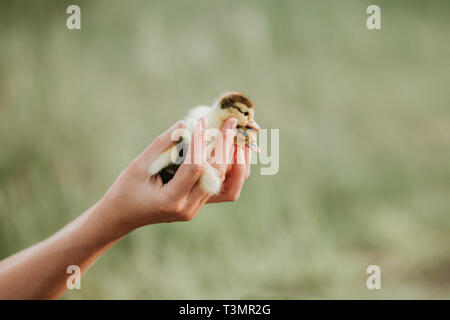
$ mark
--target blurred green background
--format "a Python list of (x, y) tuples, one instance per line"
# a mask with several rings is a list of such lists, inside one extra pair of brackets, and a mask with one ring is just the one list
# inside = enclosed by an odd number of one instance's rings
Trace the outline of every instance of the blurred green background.
[[(256, 118), (263, 128), (280, 128), (280, 170), (275, 176), (261, 176), (256, 164), (239, 200), (235, 203), (206, 205), (192, 222), (155, 225), (136, 230), (98, 260), (82, 279), (82, 289), (68, 292), (64, 299), (121, 299), (336, 298), (450, 298), (450, 62), (450, 4), (446, 1), (99, 1), (1, 1), (0, 6), (0, 259), (50, 236), (98, 200), (126, 165), (159, 133), (183, 117), (190, 107), (209, 103), (225, 90), (239, 90), (250, 96), (257, 106)], [(76, 3), (81, 7), (82, 30), (74, 31), (66, 29), (66, 6)], [(366, 29), (366, 8), (370, 3), (381, 6), (382, 30)], [(382, 290), (366, 289), (366, 266), (374, 264), (381, 266)]]

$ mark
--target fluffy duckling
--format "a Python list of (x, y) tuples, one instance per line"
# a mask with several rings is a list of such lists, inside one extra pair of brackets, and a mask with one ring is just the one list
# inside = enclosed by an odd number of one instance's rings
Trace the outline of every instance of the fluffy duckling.
[[(161, 154), (150, 166), (149, 173), (153, 175), (159, 174), (164, 182), (162, 183), (167, 183), (175, 174), (185, 156), (184, 151), (189, 144), (189, 141), (194, 129), (195, 123), (202, 117), (207, 118), (208, 129), (216, 129), (212, 135), (213, 137), (208, 143), (207, 148), (207, 161), (211, 158), (211, 154), (214, 149), (215, 143), (214, 137), (225, 121), (230, 117), (235, 117), (238, 121), (235, 144), (244, 143), (253, 151), (259, 152), (256, 142), (256, 138), (259, 127), (254, 118), (255, 107), (251, 100), (239, 92), (231, 92), (224, 95), (220, 98), (211, 106), (200, 106), (192, 109), (184, 120), (186, 126), (187, 134), (181, 138), (178, 144)], [(200, 185), (202, 189), (212, 195), (220, 193), (222, 183), (220, 178), (216, 169), (206, 161), (204, 171), (200, 179)], [(178, 161), (173, 159), (178, 157)]]

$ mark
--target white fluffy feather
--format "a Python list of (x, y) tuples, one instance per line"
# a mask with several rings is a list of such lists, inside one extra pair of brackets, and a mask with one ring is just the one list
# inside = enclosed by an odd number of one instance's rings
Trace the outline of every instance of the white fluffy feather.
[[(215, 144), (215, 137), (226, 119), (232, 116), (236, 118), (240, 126), (245, 126), (249, 120), (253, 119), (254, 110), (249, 109), (246, 105), (239, 104), (240, 111), (235, 108), (221, 108), (219, 105), (220, 98), (211, 106), (200, 106), (192, 109), (184, 120), (188, 136), (184, 137), (184, 142), (188, 144), (194, 130), (195, 125), (198, 120), (203, 117), (207, 120), (208, 132), (212, 138), (209, 140), (207, 148), (207, 161), (204, 170), (200, 179), (200, 186), (207, 192), (212, 195), (220, 193), (222, 182), (216, 169), (207, 162), (211, 159), (211, 154)], [(160, 155), (151, 165), (149, 170), (150, 174), (155, 175), (172, 163), (174, 163), (178, 153), (176, 146), (175, 146)], [(227, 93), (224, 97), (228, 95)]]
[[(222, 125), (224, 121), (220, 119), (220, 113), (216, 107), (200, 106), (191, 110), (188, 115), (184, 120), (186, 129), (191, 137), (196, 123), (202, 117), (207, 118), (208, 128), (209, 129), (219, 129)], [(208, 163), (206, 163), (203, 174), (200, 179), (200, 186), (207, 192), (212, 195), (220, 193), (221, 187), (221, 182), (217, 170)], [(160, 155), (150, 166), (149, 173), (153, 175), (157, 174), (163, 169), (173, 162), (176, 157), (176, 145)], [(208, 144), (207, 149), (207, 160), (209, 160), (216, 140), (213, 137)], [(215, 132), (210, 130), (210, 134)]]

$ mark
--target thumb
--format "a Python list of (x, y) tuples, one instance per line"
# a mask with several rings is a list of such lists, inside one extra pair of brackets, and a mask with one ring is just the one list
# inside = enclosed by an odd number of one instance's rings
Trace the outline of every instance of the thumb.
[(180, 120), (167, 130), (154, 139), (152, 142), (138, 157), (139, 160), (144, 162), (149, 165), (163, 152), (167, 150), (175, 144), (178, 140), (181, 135), (177, 130), (185, 128), (184, 121)]

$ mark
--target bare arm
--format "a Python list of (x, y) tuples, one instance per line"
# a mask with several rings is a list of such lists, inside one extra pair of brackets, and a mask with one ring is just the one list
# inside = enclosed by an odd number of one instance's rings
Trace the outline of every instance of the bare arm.
[[(120, 175), (102, 199), (72, 222), (49, 238), (12, 256), (0, 261), (0, 299), (51, 299), (60, 297), (66, 290), (66, 282), (69, 275), (66, 272), (68, 265), (78, 265), (83, 272), (102, 254), (127, 234), (137, 228), (145, 225), (164, 222), (185, 221), (191, 220), (206, 202), (233, 201), (239, 196), (243, 183), (249, 172), (248, 156), (244, 165), (216, 166), (224, 178), (224, 191), (218, 196), (212, 198), (201, 189), (197, 182), (203, 170), (203, 163), (182, 164), (173, 179), (168, 183), (163, 185), (160, 177), (152, 177), (147, 172), (148, 167), (158, 155), (172, 145), (170, 138), (172, 131), (183, 126), (181, 121), (152, 142)], [(200, 157), (206, 147), (205, 131), (206, 123), (201, 120), (194, 131), (191, 147), (188, 151), (187, 157)], [(230, 157), (243, 157), (244, 150), (236, 150), (233, 155), (233, 145), (226, 145), (226, 150)], [(221, 130), (235, 129), (236, 123), (233, 119), (229, 119)], [(194, 148), (195, 143), (201, 143), (201, 148)]]
[(57, 298), (65, 292), (67, 279), (66, 268), (71, 265), (77, 265), (84, 271), (104, 252), (121, 238), (107, 230), (112, 230), (105, 222), (109, 221), (102, 218), (109, 210), (103, 202), (99, 202), (68, 225), (49, 238), (10, 257), (0, 262), (0, 299), (46, 299)]

